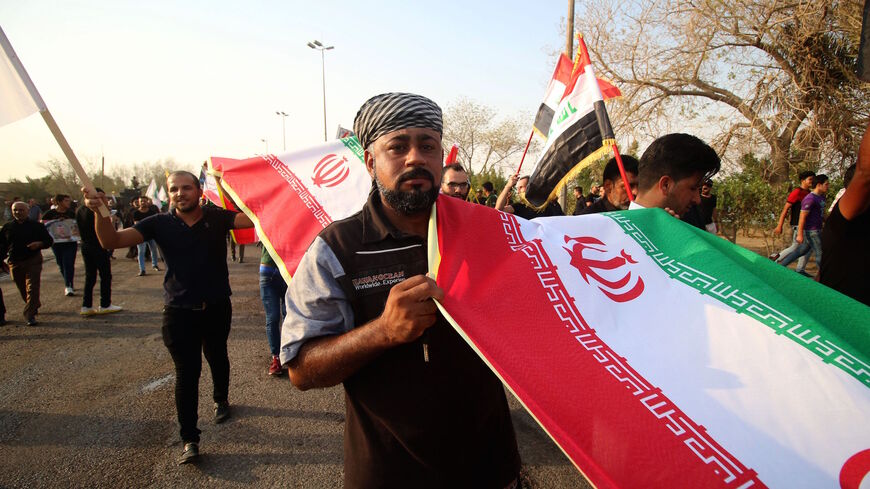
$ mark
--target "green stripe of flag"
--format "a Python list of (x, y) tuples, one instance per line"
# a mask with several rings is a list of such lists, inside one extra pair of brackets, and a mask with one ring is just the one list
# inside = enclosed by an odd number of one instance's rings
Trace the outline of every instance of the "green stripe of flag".
[(627, 234), (639, 244), (664, 272), (674, 279), (728, 306), (737, 312), (754, 318), (777, 333), (809, 350), (825, 362), (836, 366), (870, 388), (870, 308), (836, 291), (804, 277), (757, 254), (675, 219), (660, 209), (639, 209), (607, 213)]

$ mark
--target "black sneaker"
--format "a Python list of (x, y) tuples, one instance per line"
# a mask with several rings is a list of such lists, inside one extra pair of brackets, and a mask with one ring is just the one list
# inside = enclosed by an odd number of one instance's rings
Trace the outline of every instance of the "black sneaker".
[(178, 464), (181, 465), (189, 463), (194, 463), (198, 461), (199, 455), (198, 444), (194, 442), (184, 443), (184, 448), (182, 453), (178, 460)]
[(137, 276), (145, 276), (146, 274), (147, 273), (143, 270), (140, 270)]
[(37, 320), (34, 318), (36, 317), (26, 318), (26, 325), (29, 326), (33, 326), (37, 325)]
[(226, 401), (221, 402), (216, 402), (214, 405), (214, 420), (215, 424), (220, 424), (229, 419), (230, 415), (230, 404)]

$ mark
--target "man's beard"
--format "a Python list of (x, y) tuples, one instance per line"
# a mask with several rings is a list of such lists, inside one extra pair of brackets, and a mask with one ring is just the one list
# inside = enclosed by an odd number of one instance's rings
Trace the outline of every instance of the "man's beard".
[(181, 212), (184, 213), (192, 211), (199, 205), (199, 201), (197, 200), (192, 202), (188, 201), (186, 205), (182, 207), (178, 202), (173, 203), (175, 207), (177, 212)]
[(394, 190), (386, 188), (378, 178), (376, 172), (374, 177), (375, 183), (383, 199), (391, 208), (404, 215), (416, 215), (424, 212), (428, 212), (435, 201), (439, 193), (439, 189), (434, 183), (434, 178), (432, 174), (426, 170), (418, 167), (400, 176), (396, 181), (396, 188), (399, 189), (402, 183), (407, 180), (424, 178), (430, 181), (430, 189), (426, 191), (414, 188), (410, 191)]

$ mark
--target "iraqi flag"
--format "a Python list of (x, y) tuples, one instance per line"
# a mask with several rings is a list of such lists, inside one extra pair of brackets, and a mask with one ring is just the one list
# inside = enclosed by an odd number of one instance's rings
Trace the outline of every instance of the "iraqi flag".
[(363, 149), (354, 136), (310, 148), (281, 155), (264, 155), (242, 160), (212, 157), (209, 163), (215, 175), (221, 177), (220, 186), (253, 221), (258, 234), (274, 259), (286, 282), (291, 279), (302, 256), (319, 232), (330, 223), (350, 216), (362, 209), (372, 184), (363, 159)]
[(601, 90), (585, 49), (579, 49), (576, 64), (563, 96), (555, 110), (546, 133), (547, 139), (529, 181), (525, 196), (526, 200), (535, 207), (542, 208), (550, 201), (556, 198), (562, 186), (578, 172), (599, 158), (610, 152), (615, 142), (613, 132), (608, 119)]
[(450, 198), (438, 198), (429, 227), (430, 271), (446, 294), (440, 310), (596, 488), (627, 487), (715, 487), (856, 488), (870, 480), (870, 308), (742, 248), (676, 220), (658, 208), (583, 216), (529, 220)]
[[(536, 116), (533, 128), (538, 135), (546, 139), (548, 135), (554, 115), (562, 99), (566, 94), (566, 88), (571, 82), (573, 66), (571, 61), (564, 53), (560, 53), (554, 72), (547, 87), (544, 99), (540, 106)], [(603, 100), (620, 97), (622, 92), (607, 80), (597, 78)]]

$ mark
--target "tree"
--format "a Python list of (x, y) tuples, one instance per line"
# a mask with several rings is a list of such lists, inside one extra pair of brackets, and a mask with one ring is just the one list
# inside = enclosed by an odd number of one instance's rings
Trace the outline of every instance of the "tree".
[(771, 165), (764, 178), (772, 183), (787, 180), (790, 166), (800, 161), (838, 161), (841, 167), (852, 161), (870, 110), (870, 97), (866, 97), (866, 86), (855, 76), (861, 21), (861, 0), (809, 0), (785, 2), (774, 0), (745, 0), (730, 2), (712, 2), (700, 0), (590, 0), (574, 21), (578, 31), (583, 33), (598, 73), (613, 80), (625, 95), (611, 113), (618, 130), (632, 132), (637, 136), (656, 137), (665, 129), (719, 125), (720, 129), (711, 142), (720, 154), (730, 149), (739, 151), (755, 147), (759, 139), (768, 146)]
[(48, 175), (40, 178), (35, 178), (27, 177), (23, 182), (14, 178), (8, 183), (6, 192), (9, 197), (18, 196), (25, 201), (31, 198), (35, 199), (40, 203), (45, 202), (46, 197), (53, 196), (47, 189)]
[(454, 143), (459, 143), (459, 154), (458, 161), (464, 164), (472, 173), (486, 173), (492, 170), (498, 173), (505, 169), (513, 169), (517, 165), (528, 138), (528, 132), (522, 135), (524, 131), (531, 131), (531, 126), (520, 121), (532, 118), (513, 117), (496, 121), (496, 112), (491, 108), (461, 97), (458, 101), (448, 106), (444, 115), (444, 128), (443, 141), (448, 147)]
[(749, 235), (750, 231), (760, 232), (769, 253), (777, 240), (772, 233), (777, 221), (784, 199), (790, 189), (789, 184), (771, 185), (760, 172), (767, 165), (751, 154), (741, 156), (738, 164), (740, 168), (723, 178), (717, 185), (718, 200), (717, 207), (719, 211), (723, 235), (731, 241), (735, 243), (738, 230), (742, 230), (745, 235)]

